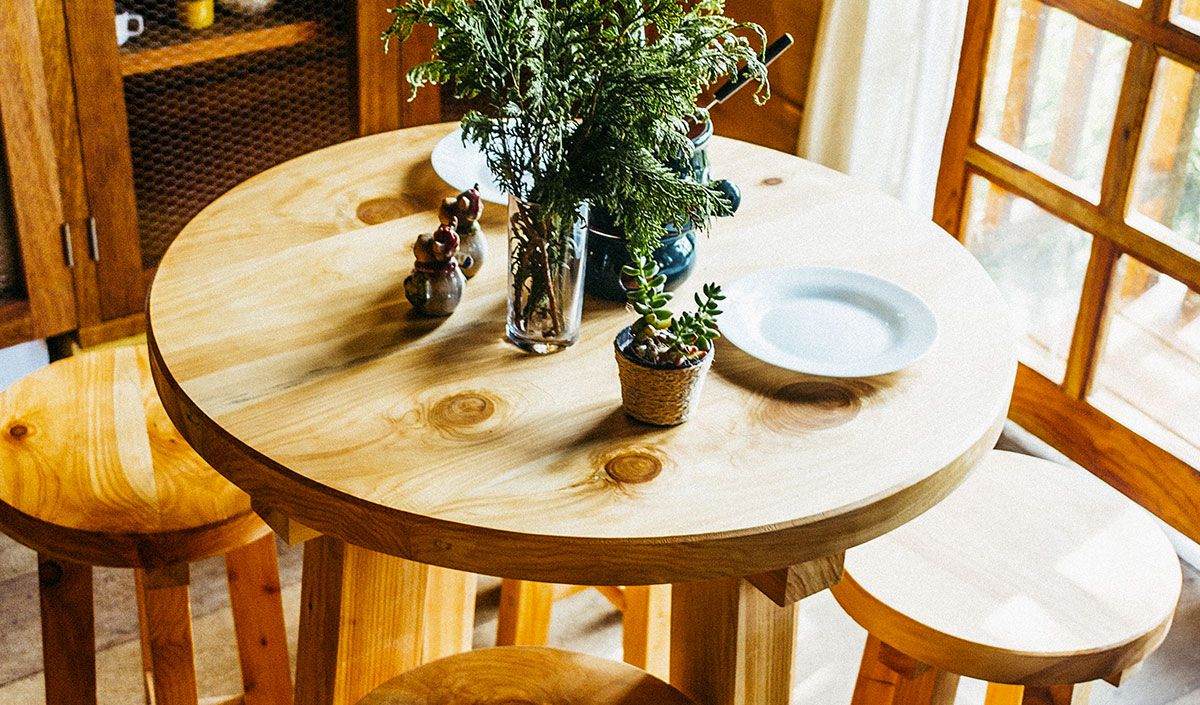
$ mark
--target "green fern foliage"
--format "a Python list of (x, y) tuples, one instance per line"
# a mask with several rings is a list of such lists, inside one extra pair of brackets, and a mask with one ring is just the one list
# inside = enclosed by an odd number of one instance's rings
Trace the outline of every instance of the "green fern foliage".
[(761, 55), (765, 37), (759, 26), (725, 18), (720, 0), (410, 0), (391, 10), (394, 20), (383, 39), (405, 40), (415, 25), (430, 24), (439, 30), (432, 59), (411, 69), (407, 76), (414, 91), (427, 84), (452, 85), (457, 97), (482, 99), (484, 107), (463, 117), (464, 136), (480, 144), (491, 168), (505, 190), (566, 220), (584, 202), (605, 207), (626, 233), (631, 252), (649, 252), (656, 246), (664, 223), (691, 221), (705, 227), (711, 217), (729, 211), (720, 192), (677, 173), (667, 163), (689, 156), (693, 146), (686, 135), (690, 123), (707, 120), (707, 111), (696, 105), (699, 94), (712, 84), (743, 69), (758, 84), (756, 98), (760, 103), (770, 96)]

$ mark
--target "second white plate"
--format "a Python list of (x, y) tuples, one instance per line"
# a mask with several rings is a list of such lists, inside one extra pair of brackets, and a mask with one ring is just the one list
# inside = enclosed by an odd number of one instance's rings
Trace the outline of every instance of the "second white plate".
[(431, 154), (431, 163), (438, 176), (459, 191), (467, 190), (478, 182), (481, 199), (486, 201), (507, 206), (508, 197), (497, 183), (486, 162), (486, 158), (475, 143), (463, 144), (461, 127), (442, 138), (435, 146)]
[(743, 277), (725, 287), (727, 297), (719, 323), (723, 335), (735, 345), (751, 355), (776, 366), (810, 374), (834, 377), (859, 377), (889, 373), (911, 365), (932, 348), (938, 333), (936, 318), (926, 303), (913, 292), (885, 279), (857, 271), (828, 267), (797, 267), (758, 271)]

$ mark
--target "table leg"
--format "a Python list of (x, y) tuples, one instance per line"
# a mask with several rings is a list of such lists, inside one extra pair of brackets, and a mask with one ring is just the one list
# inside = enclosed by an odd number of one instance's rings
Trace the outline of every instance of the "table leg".
[(353, 705), (379, 684), (417, 665), (470, 648), (475, 590), (475, 575), (425, 565), (363, 549), (323, 535), (305, 543), (296, 683), (296, 705)]
[(671, 651), (670, 682), (701, 705), (788, 705), (790, 694), (797, 622), (797, 605), (778, 606), (742, 577), (717, 580), (673, 585), (671, 591)]

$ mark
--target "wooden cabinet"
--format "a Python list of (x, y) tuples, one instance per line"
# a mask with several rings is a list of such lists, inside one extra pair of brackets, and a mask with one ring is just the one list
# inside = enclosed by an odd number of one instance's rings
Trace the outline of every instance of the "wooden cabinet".
[(3, 249), (0, 282), (0, 346), (53, 335), (75, 328), (77, 320), (65, 231), (59, 228), (63, 221), (48, 98), (38, 43), (37, 21), (32, 0), (12, 0), (0, 16), (0, 140), (3, 144), (0, 181), (0, 245)]
[[(119, 9), (141, 15), (145, 30), (118, 47), (112, 0), (5, 0), (16, 8), (0, 17), (2, 83), (0, 109), (4, 131), (14, 242), (0, 253), (0, 345), (76, 330), (84, 346), (142, 330), (145, 293), (159, 259), (179, 229), (206, 204), (239, 182), (288, 158), (363, 134), (441, 119), (437, 93), (415, 103), (402, 101), (401, 58), (420, 53), (415, 45), (385, 54), (379, 36), (389, 21), (387, 0), (278, 0), (262, 14), (241, 16), (217, 3), (214, 24), (204, 29), (189, 29), (180, 19), (174, 0), (122, 0)], [(4, 288), (4, 254), (19, 262), (23, 281)]]

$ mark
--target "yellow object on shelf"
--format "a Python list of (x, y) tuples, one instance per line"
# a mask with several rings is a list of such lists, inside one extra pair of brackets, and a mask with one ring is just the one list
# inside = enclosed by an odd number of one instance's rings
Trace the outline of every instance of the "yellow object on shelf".
[(214, 5), (213, 0), (179, 0), (177, 4), (179, 20), (184, 26), (193, 29), (203, 29), (212, 25), (214, 21)]

